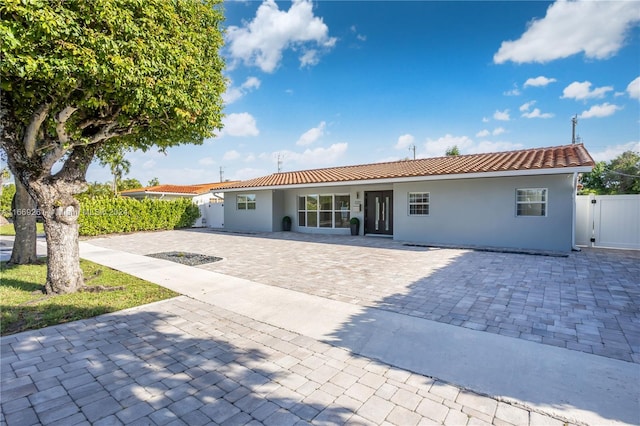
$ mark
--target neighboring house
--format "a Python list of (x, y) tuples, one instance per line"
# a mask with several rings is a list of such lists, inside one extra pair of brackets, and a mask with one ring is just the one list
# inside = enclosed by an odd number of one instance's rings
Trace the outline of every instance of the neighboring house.
[(139, 199), (150, 198), (168, 200), (174, 200), (180, 198), (190, 198), (195, 204), (199, 206), (201, 216), (196, 220), (195, 227), (205, 227), (222, 228), (224, 225), (224, 195), (218, 189), (238, 183), (238, 181), (226, 181), (228, 182), (199, 184), (193, 185), (160, 185), (130, 190), (122, 191), (120, 195)]
[(360, 218), (360, 235), (385, 235), (401, 241), (430, 244), (481, 246), (560, 251), (569, 251), (574, 247), (575, 217), (575, 201), (578, 173), (591, 171), (594, 161), (581, 143), (565, 146), (471, 155), (466, 155), (278, 173), (232, 184), (220, 189), (227, 201), (224, 208), (225, 228), (230, 230), (271, 232), (282, 230), (282, 219), (286, 214), (293, 219), (292, 230), (299, 232), (349, 235), (349, 218)]

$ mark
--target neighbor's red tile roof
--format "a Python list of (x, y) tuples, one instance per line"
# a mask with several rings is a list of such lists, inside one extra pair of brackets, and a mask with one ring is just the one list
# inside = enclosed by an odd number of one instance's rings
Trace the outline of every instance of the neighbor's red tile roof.
[(241, 182), (228, 186), (226, 189), (263, 187), (370, 180), (443, 175), (532, 170), (593, 166), (595, 162), (581, 143), (571, 145), (503, 152), (441, 157), (371, 164), (337, 167), (278, 173)]
[(175, 185), (167, 184), (122, 191), (121, 194), (144, 193), (170, 193), (174, 194), (197, 195), (203, 194), (215, 189), (218, 189), (239, 183), (239, 181), (228, 181), (226, 182), (210, 183), (190, 185)]

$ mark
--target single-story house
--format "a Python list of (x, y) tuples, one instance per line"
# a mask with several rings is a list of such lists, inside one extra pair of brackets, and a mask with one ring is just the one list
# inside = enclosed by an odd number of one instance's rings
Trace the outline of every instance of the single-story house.
[(292, 230), (299, 232), (349, 235), (351, 217), (357, 217), (361, 222), (360, 235), (390, 236), (397, 240), (417, 243), (560, 251), (570, 251), (575, 245), (575, 199), (579, 173), (590, 172), (595, 162), (582, 144), (570, 145), (505, 152), (441, 157), (278, 173), (232, 184), (220, 189), (227, 201), (224, 206), (225, 230), (270, 232), (282, 230), (283, 216), (292, 217)]
[(207, 227), (222, 228), (224, 225), (224, 194), (218, 191), (222, 188), (238, 183), (238, 181), (226, 181), (224, 182), (199, 184), (191, 185), (173, 185), (169, 184), (153, 186), (136, 189), (121, 191), (119, 195), (138, 199), (151, 198), (155, 199), (172, 200), (183, 198), (189, 198), (199, 207), (201, 215), (196, 221), (193, 227)]

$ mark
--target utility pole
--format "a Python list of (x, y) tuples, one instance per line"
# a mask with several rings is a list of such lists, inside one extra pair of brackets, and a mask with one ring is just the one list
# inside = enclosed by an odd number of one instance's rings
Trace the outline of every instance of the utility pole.
[(576, 129), (578, 120), (577, 118), (577, 114), (573, 117), (572, 118), (572, 144), (575, 144), (576, 142)]
[(410, 151), (413, 151), (413, 160), (417, 159), (416, 158), (416, 147), (415, 145), (411, 145), (409, 148)]

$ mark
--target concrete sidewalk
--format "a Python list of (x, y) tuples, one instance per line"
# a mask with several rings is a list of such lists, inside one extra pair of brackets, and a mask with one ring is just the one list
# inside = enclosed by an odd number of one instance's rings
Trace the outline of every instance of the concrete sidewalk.
[(253, 319), (258, 321), (345, 349), (352, 353), (461, 386), (486, 395), (575, 423), (598, 424), (640, 424), (640, 365), (493, 334), (471, 330), (400, 314), (324, 298), (148, 257), (99, 247), (83, 241), (80, 246), (82, 257), (161, 285), (200, 301)]

